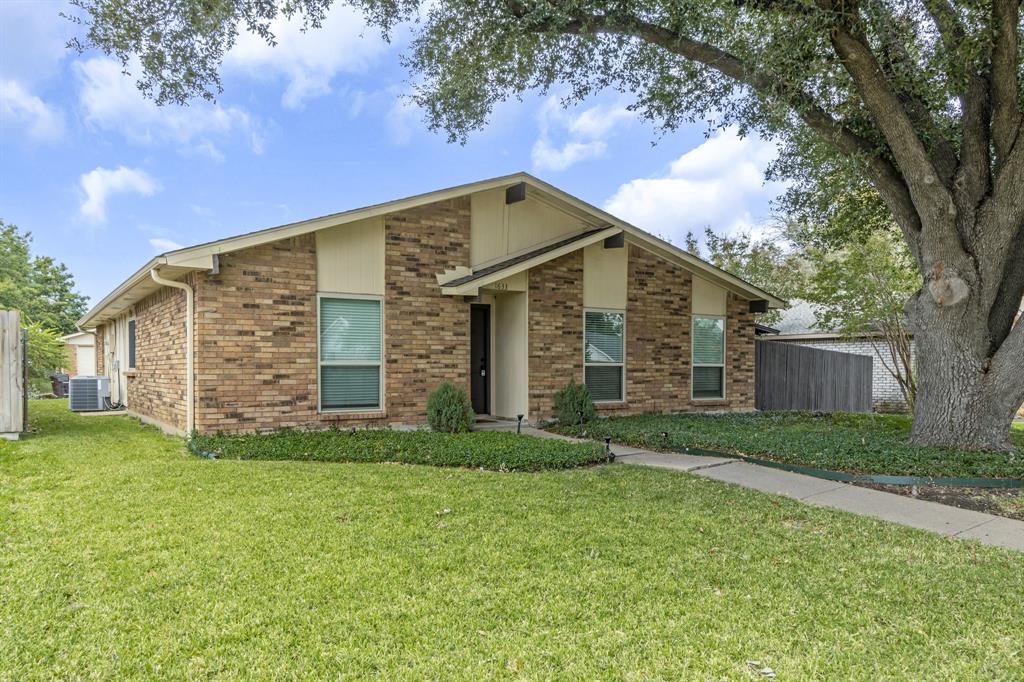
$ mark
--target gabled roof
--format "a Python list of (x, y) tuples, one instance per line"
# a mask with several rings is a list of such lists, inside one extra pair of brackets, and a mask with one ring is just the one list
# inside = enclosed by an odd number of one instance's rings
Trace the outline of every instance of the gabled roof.
[(151, 280), (150, 271), (157, 268), (163, 276), (174, 279), (183, 277), (190, 272), (213, 269), (216, 255), (240, 250), (344, 224), (397, 212), (482, 191), (524, 183), (529, 188), (566, 207), (568, 211), (587, 215), (595, 222), (625, 233), (637, 244), (744, 298), (768, 301), (772, 308), (786, 307), (785, 301), (689, 253), (555, 187), (524, 172), (489, 179), (256, 231), (172, 251), (154, 257), (94, 306), (78, 323), (79, 328), (90, 329), (111, 319), (161, 286)]

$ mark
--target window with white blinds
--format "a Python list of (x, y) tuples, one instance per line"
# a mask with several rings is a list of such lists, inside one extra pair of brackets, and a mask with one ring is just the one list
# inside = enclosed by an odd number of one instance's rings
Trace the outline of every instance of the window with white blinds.
[(320, 408), (326, 410), (338, 410), (381, 409), (382, 342), (381, 300), (368, 298), (341, 298), (321, 296), (319, 302), (319, 374)]
[(692, 398), (697, 399), (724, 399), (725, 333), (725, 319), (720, 317), (693, 317), (692, 348)]
[(585, 311), (584, 358), (584, 380), (594, 402), (624, 400), (624, 312)]

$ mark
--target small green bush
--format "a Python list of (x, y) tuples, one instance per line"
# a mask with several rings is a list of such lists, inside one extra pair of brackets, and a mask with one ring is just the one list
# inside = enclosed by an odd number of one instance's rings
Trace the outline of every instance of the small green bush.
[(475, 414), (472, 408), (470, 400), (464, 389), (458, 388), (448, 381), (440, 385), (428, 398), (427, 405), (427, 422), (434, 431), (450, 433), (461, 433), (470, 431), (475, 419)]
[(196, 436), (191, 442), (192, 451), (199, 455), (224, 459), (379, 463), (386, 462), (452, 467), (468, 467), (499, 471), (536, 471), (574, 468), (603, 462), (606, 458), (602, 445), (593, 442), (577, 443), (502, 432), (438, 433), (428, 431), (354, 430), (334, 430), (311, 432), (283, 430), (267, 434)]
[(563, 425), (579, 424), (582, 414), (582, 422), (588, 422), (594, 420), (597, 416), (593, 401), (590, 395), (589, 390), (585, 384), (576, 384), (574, 377), (566, 386), (555, 394), (554, 401), (555, 412), (559, 423)]

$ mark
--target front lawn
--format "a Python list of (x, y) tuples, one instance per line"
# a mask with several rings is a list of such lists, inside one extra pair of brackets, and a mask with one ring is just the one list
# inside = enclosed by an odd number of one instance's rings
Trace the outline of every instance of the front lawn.
[[(586, 436), (600, 440), (610, 435), (615, 443), (666, 451), (681, 451), (688, 447), (734, 452), (813, 467), (857, 473), (955, 477), (1024, 478), (1024, 429), (1017, 425), (1011, 431), (1011, 440), (1019, 447), (1016, 453), (981, 452), (915, 447), (908, 444), (912, 418), (902, 415), (836, 413), (824, 415), (794, 412), (765, 412), (742, 414), (710, 414), (648, 415), (599, 419), (586, 425)], [(579, 427), (554, 425), (551, 430), (579, 436)]]
[(181, 442), (126, 418), (69, 415), (63, 402), (32, 403), (34, 436), (0, 448), (0, 679), (106, 678), (585, 679), (760, 679), (747, 661), (773, 668), (779, 679), (1011, 679), (1020, 676), (1024, 617), (1024, 555), (819, 508), (681, 473), (627, 466), (606, 466), (527, 474), (392, 464), (327, 464), (285, 461), (204, 460), (188, 454)]
[(438, 433), (427, 431), (378, 430), (332, 430), (313, 432), (283, 430), (268, 434), (202, 436), (194, 439), (193, 444), (198, 450), (220, 458), (266, 460), (300, 460), (334, 462), (393, 462), (409, 464), (481, 468), (499, 471), (534, 471), (577, 467), (605, 461), (604, 447), (595, 443), (576, 443), (502, 432)]

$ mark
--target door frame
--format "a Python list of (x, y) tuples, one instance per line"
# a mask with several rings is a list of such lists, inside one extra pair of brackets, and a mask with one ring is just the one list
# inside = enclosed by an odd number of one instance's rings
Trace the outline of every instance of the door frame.
[(470, 399), (475, 411), (475, 400), (474, 381), (476, 369), (473, 357), (473, 327), (474, 313), (478, 310), (482, 312), (481, 316), (485, 323), (483, 345), (485, 356), (485, 372), (482, 398), (485, 410), (477, 414), (489, 415), (493, 409), (492, 400), (493, 356), (492, 358), (493, 340), (492, 318), (493, 314), (491, 303), (471, 303), (470, 308), (470, 333), (469, 337), (470, 349)]

